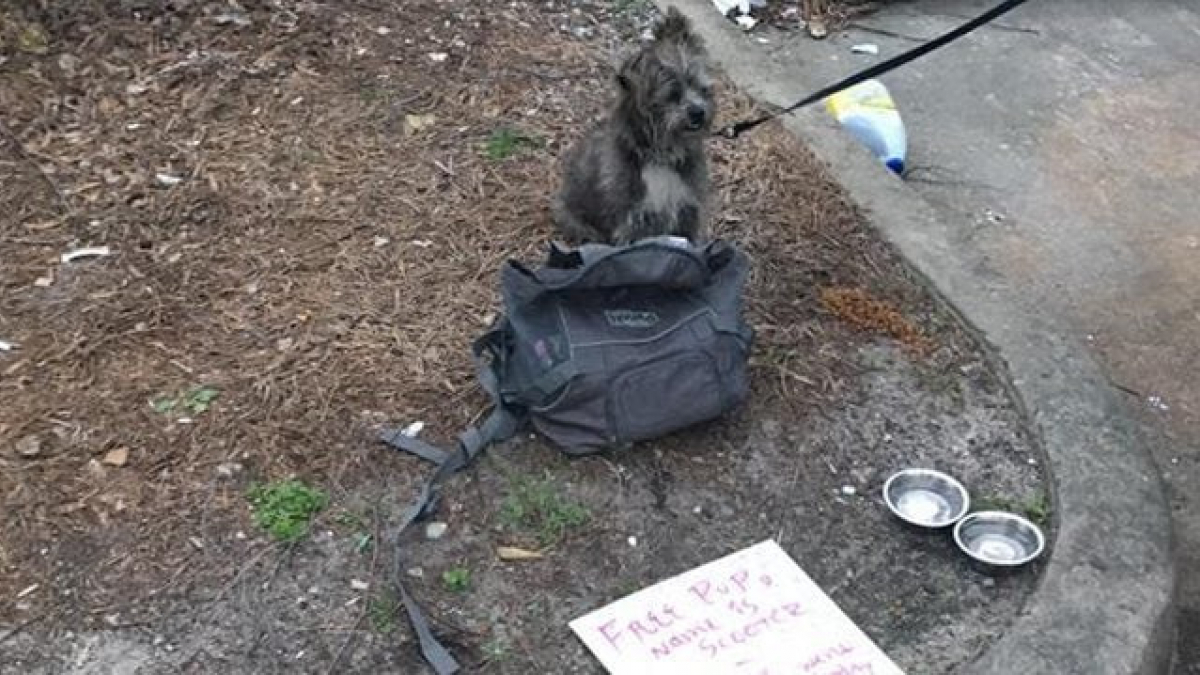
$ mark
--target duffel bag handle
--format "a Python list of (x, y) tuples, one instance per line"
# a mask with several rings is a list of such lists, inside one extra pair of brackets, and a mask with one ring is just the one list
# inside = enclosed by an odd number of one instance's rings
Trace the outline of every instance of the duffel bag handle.
[(502, 269), (502, 284), (509, 307), (525, 304), (548, 292), (653, 286), (665, 289), (689, 290), (702, 288), (711, 283), (712, 276), (735, 258), (734, 249), (726, 242), (718, 240), (701, 247), (677, 244), (667, 237), (656, 237), (625, 246), (588, 244), (576, 249), (567, 249), (554, 244), (550, 250), (548, 264), (534, 271), (510, 259)]

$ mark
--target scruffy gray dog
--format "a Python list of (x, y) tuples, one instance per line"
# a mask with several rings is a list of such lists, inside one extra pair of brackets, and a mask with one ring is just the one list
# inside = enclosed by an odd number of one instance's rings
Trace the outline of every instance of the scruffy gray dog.
[(616, 76), (619, 92), (613, 111), (566, 155), (562, 185), (553, 205), (554, 222), (564, 237), (571, 241), (624, 244), (648, 237), (668, 234), (685, 237), (694, 242), (704, 237), (709, 181), (704, 145), (713, 120), (714, 104), (704, 46), (684, 16), (672, 7), (653, 31), (653, 39), (622, 63)]

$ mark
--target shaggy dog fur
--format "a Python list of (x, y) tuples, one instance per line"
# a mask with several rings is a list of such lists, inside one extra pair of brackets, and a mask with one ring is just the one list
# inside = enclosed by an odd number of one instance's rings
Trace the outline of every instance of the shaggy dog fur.
[(568, 241), (625, 244), (647, 237), (667, 234), (685, 237), (694, 242), (705, 237), (709, 178), (704, 146), (714, 115), (714, 103), (703, 44), (684, 16), (672, 7), (654, 30), (654, 39), (624, 61), (617, 74), (618, 96), (611, 113), (566, 155), (562, 185), (552, 208), (557, 228)]

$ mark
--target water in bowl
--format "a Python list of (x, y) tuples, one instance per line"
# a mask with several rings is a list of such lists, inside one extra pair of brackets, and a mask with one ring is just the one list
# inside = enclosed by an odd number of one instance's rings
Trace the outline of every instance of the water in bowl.
[(1026, 551), (1019, 542), (1001, 533), (982, 533), (968, 545), (974, 553), (980, 557), (990, 561), (1001, 562), (1010, 562), (1020, 560), (1026, 555)]
[(948, 499), (942, 495), (932, 491), (923, 489), (912, 489), (901, 495), (896, 504), (896, 508), (910, 520), (914, 522), (926, 524), (936, 524), (948, 521), (954, 513), (954, 508)]

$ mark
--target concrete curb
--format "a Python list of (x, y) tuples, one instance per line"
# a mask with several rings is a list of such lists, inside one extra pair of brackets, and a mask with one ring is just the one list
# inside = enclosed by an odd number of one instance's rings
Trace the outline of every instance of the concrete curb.
[[(960, 241), (931, 205), (890, 174), (815, 107), (785, 119), (785, 127), (802, 138), (830, 168), (874, 225), (903, 255), (934, 291), (991, 345), (999, 361), (1007, 365), (1011, 386), (1046, 454), (1050, 469), (1057, 534), (1038, 589), (1019, 617), (991, 649), (962, 671), (974, 675), (1123, 675), (1168, 673), (1174, 644), (1174, 565), (1171, 552), (1170, 517), (1161, 481), (1150, 455), (1146, 433), (1124, 408), (1100, 370), (1083, 348), (1053, 331), (1047, 320), (1021, 308), (1018, 289), (986, 270), (978, 254)], [(826, 83), (784, 73), (750, 53), (738, 28), (718, 15), (708, 0), (655, 0), (662, 9), (673, 4), (690, 17), (707, 42), (714, 61), (755, 98), (776, 105), (787, 104)]]

